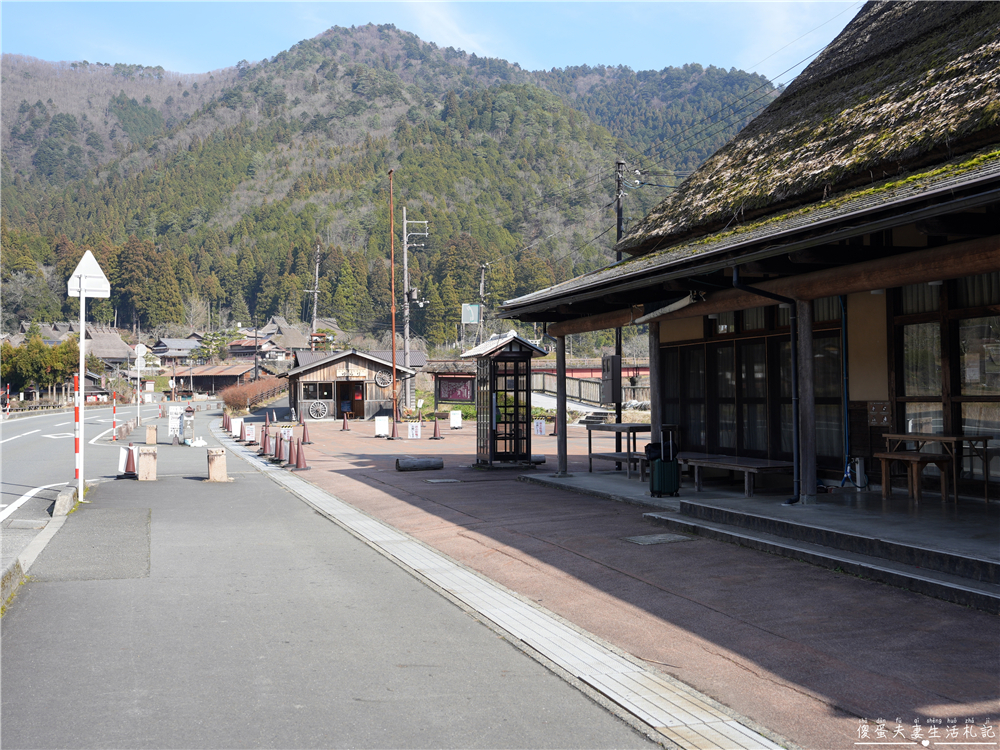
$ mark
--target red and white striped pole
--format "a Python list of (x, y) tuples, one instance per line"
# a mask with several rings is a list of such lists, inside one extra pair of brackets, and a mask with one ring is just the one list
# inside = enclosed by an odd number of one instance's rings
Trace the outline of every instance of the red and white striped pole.
[(80, 404), (81, 396), (79, 388), (79, 376), (78, 374), (73, 377), (74, 385), (74, 421), (75, 427), (74, 432), (75, 454), (75, 479), (79, 480), (81, 467), (80, 442), (81, 433), (80, 414)]
[(113, 435), (112, 440), (115, 441), (117, 440), (116, 424), (116, 392), (113, 391)]

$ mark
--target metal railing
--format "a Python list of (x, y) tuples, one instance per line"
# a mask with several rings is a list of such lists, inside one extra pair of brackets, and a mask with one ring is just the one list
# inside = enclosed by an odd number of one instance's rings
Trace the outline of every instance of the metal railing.
[[(582, 379), (566, 377), (566, 391), (567, 399), (597, 406), (601, 406), (601, 382), (597, 380)], [(557, 376), (551, 373), (534, 372), (532, 376), (532, 391), (556, 395)]]

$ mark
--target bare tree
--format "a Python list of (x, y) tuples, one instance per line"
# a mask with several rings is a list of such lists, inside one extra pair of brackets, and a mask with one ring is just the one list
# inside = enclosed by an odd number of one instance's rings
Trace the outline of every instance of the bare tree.
[(202, 331), (207, 330), (209, 323), (209, 314), (210, 310), (208, 301), (196, 295), (194, 295), (184, 303), (185, 322), (191, 332), (198, 330)]

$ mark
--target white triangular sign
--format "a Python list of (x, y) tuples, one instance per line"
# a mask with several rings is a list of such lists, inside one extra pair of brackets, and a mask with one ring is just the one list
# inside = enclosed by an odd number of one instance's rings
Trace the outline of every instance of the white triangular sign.
[(75, 297), (81, 297), (81, 285), (84, 296), (94, 298), (105, 298), (110, 297), (110, 283), (92, 252), (88, 249), (67, 281), (68, 296)]

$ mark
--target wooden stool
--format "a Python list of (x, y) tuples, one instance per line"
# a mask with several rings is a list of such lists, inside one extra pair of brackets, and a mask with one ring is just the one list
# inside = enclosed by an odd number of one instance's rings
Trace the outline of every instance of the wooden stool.
[[(908, 496), (918, 502), (921, 498), (921, 479), (923, 470), (927, 464), (933, 464), (938, 467), (941, 477), (941, 493), (943, 502), (948, 500), (948, 473), (951, 462), (951, 457), (945, 454), (937, 454), (914, 451), (891, 451), (893, 452), (877, 453), (873, 457), (880, 459), (882, 474), (882, 498), (888, 498), (891, 492), (890, 469), (892, 461), (901, 461), (907, 465)], [(957, 504), (957, 487), (955, 498)]]

